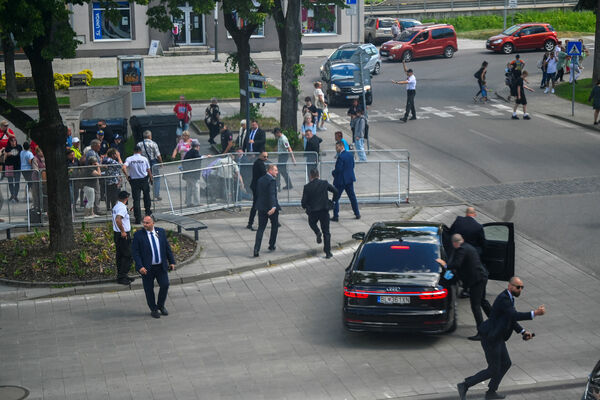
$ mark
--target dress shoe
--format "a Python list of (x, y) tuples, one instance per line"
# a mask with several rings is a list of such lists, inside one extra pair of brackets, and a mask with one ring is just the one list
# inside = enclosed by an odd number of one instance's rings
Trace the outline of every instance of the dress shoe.
[(356, 214), (355, 219), (359, 220), (357, 219), (361, 219), (361, 215), (357, 215)]
[(400, 121), (405, 122), (407, 122), (407, 118), (400, 118)]
[(459, 298), (469, 298), (470, 296), (470, 294), (468, 290), (464, 290), (459, 294)]
[(252, 231), (256, 231), (255, 230), (252, 226), (253, 225), (249, 224), (245, 227), (248, 229)]
[(328, 259), (332, 258), (333, 257), (332, 253), (328, 252), (330, 253), (326, 253), (325, 258)]
[(165, 316), (169, 315), (168, 311), (163, 305), (162, 307), (158, 307), (158, 312), (159, 310), (161, 314)]
[(259, 252), (258, 251), (254, 251), (253, 256), (254, 257), (259, 257)]
[(158, 310), (154, 310), (151, 312), (151, 316), (154, 318), (160, 318), (160, 315)]
[(274, 246), (269, 246), (268, 248), (269, 252), (270, 250), (271, 252), (276, 250), (276, 247)]
[(130, 282), (134, 282), (135, 280), (135, 278), (133, 277), (127, 277), (127, 278)]
[(506, 397), (507, 396), (499, 394), (495, 391), (490, 391), (488, 390), (485, 394), (485, 399), (488, 400), (505, 399)]
[(117, 283), (124, 285), (130, 285), (131, 281), (127, 278), (119, 278), (118, 280), (117, 278)]
[(283, 186), (283, 190), (290, 190), (294, 187), (292, 185), (288, 185), (284, 187)]
[(417, 118), (418, 117), (414, 116), (409, 119), (410, 120), (416, 120)]
[(318, 244), (322, 243), (322, 234), (320, 233), (319, 232), (316, 236), (316, 241)]
[(463, 382), (457, 384), (457, 388), (459, 395), (459, 399), (462, 400), (466, 400), (466, 396), (467, 390), (466, 384)]
[(333, 222), (338, 222), (339, 220), (339, 218), (338, 217), (334, 217), (329, 220)]
[(476, 335), (468, 337), (468, 340), (475, 341), (481, 341), (482, 337), (478, 334), (476, 334)]

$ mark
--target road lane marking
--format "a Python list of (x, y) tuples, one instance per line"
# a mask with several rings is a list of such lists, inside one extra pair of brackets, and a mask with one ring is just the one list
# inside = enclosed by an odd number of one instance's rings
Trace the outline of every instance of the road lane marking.
[(501, 144), (502, 142), (493, 137), (487, 135), (472, 129), (469, 129), (469, 132), (473, 133), (480, 136), (492, 141), (497, 142), (495, 143)]

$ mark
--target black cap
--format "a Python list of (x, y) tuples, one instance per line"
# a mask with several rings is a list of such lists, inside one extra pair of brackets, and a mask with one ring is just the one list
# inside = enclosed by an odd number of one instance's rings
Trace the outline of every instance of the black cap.
[(118, 199), (121, 200), (127, 199), (130, 195), (131, 194), (124, 190), (118, 193)]

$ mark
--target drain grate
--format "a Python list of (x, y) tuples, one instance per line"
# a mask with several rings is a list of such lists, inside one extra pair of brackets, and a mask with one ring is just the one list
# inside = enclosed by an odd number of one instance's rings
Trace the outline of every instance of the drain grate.
[(25, 399), (30, 395), (29, 391), (25, 388), (18, 386), (12, 386), (8, 385), (6, 386), (0, 386), (0, 399), (5, 400), (21, 400)]

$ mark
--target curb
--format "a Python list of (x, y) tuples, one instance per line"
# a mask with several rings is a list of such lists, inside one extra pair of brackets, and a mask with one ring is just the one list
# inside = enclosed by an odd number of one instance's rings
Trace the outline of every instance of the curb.
[[(573, 378), (575, 379), (547, 382), (539, 382), (531, 384), (514, 385), (501, 389), (502, 394), (523, 394), (555, 390), (577, 388), (581, 388), (582, 394), (588, 378)], [(388, 400), (455, 400), (458, 396), (456, 391), (450, 392), (437, 394), (417, 395), (405, 397), (399, 397), (391, 398)], [(486, 389), (477, 389), (468, 392), (474, 395), (479, 395), (483, 397)], [(467, 395), (468, 398), (473, 396)]]
[[(549, 117), (554, 118), (559, 120), (577, 125), (584, 128), (590, 129), (594, 131), (598, 131), (597, 127), (591, 124), (588, 124), (562, 116), (553, 114), (542, 113), (545, 115)], [(598, 133), (600, 134), (600, 130)]]

